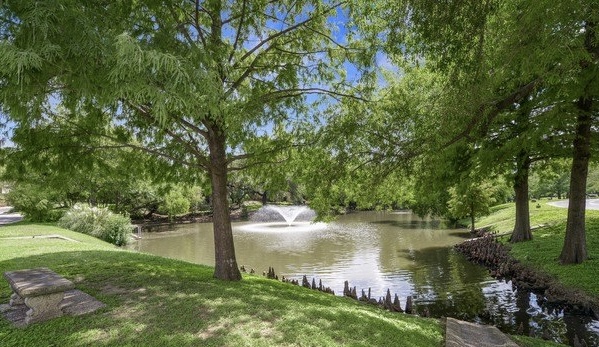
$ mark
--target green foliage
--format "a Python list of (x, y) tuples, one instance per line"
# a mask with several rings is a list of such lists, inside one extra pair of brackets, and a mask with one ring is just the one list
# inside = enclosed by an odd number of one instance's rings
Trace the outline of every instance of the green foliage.
[(63, 211), (57, 208), (58, 198), (58, 193), (51, 189), (40, 184), (21, 184), (13, 187), (6, 197), (8, 204), (23, 214), (26, 220), (34, 222), (54, 222), (61, 218)]
[(565, 198), (569, 188), (571, 160), (560, 159), (544, 162), (540, 162), (533, 167), (533, 174), (530, 180), (530, 188), (531, 196), (536, 198), (547, 197), (555, 197), (559, 199)]
[(127, 245), (132, 230), (132, 226), (129, 218), (119, 214), (115, 214), (111, 212), (106, 208), (92, 207), (86, 204), (77, 204), (65, 213), (59, 221), (58, 225), (64, 228), (93, 236), (118, 246)]
[[(296, 133), (318, 116), (313, 114), (325, 97), (341, 98), (361, 93), (346, 77), (346, 63), (356, 67), (369, 61), (375, 54), (375, 50), (364, 50), (366, 42), (356, 43), (353, 27), (339, 29), (330, 23), (338, 15), (346, 12), (348, 4), (325, 1), (200, 1), (166, 2), (129, 0), (105, 3), (89, 2), (20, 0), (7, 2), (0, 8), (1, 18), (11, 18), (0, 23), (0, 33), (9, 39), (0, 43), (0, 57), (7, 63), (0, 65), (0, 107), (15, 123), (23, 138), (39, 129), (51, 127), (63, 136), (55, 136), (45, 148), (75, 152), (78, 156), (126, 148), (135, 153), (145, 152), (151, 158), (148, 172), (152, 178), (172, 182), (199, 183), (207, 173), (214, 184), (212, 200), (216, 209), (227, 209), (227, 178), (230, 171), (277, 162), (277, 154), (295, 145)], [(216, 245), (223, 245), (216, 263), (217, 276), (224, 277), (230, 266), (234, 251), (227, 210), (214, 213)], [(61, 162), (65, 167), (89, 160), (74, 160)], [(68, 114), (59, 114), (56, 103), (68, 110)], [(230, 278), (241, 278), (236, 272)], [(48, 137), (39, 137), (43, 143)]]
[(587, 193), (592, 194), (599, 194), (599, 165), (595, 164), (591, 164), (589, 168), (589, 174), (587, 178)]
[[(450, 198), (448, 202), (448, 208), (449, 216), (456, 219), (461, 219), (468, 216), (473, 222), (476, 217), (483, 216), (489, 214), (491, 206), (496, 202), (494, 197), (496, 190), (495, 186), (490, 181), (472, 181), (468, 180), (463, 183), (449, 188)], [(474, 230), (474, 224), (470, 226)]]
[(169, 191), (164, 197), (163, 203), (161, 204), (160, 211), (167, 214), (171, 220), (175, 215), (183, 214), (189, 212), (191, 204), (189, 198), (185, 196), (181, 188), (175, 187)]
[(494, 197), (496, 195), (497, 187), (491, 180), (479, 180), (469, 176), (467, 179), (456, 185), (449, 188), (449, 199), (447, 203), (448, 209), (448, 217), (452, 220), (459, 220), (465, 217), (470, 217), (470, 227), (473, 232), (475, 228), (474, 223), (476, 218), (491, 213), (491, 207), (496, 201)]

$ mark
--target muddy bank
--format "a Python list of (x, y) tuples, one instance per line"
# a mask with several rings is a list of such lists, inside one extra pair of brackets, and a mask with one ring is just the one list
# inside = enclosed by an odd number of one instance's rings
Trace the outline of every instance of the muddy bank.
[(539, 270), (524, 264), (511, 256), (509, 252), (510, 246), (499, 242), (491, 234), (463, 242), (455, 247), (457, 251), (463, 254), (471, 261), (487, 267), (494, 278), (511, 280), (517, 288), (529, 291), (541, 296), (543, 300), (542, 304), (549, 310), (565, 310), (591, 316), (599, 320), (599, 298), (587, 294), (579, 290), (564, 286), (551, 276)]

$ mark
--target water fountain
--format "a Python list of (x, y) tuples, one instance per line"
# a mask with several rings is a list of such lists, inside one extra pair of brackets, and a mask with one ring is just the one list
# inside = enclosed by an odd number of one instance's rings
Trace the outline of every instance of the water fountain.
[(326, 228), (326, 223), (313, 223), (316, 216), (315, 211), (306, 206), (300, 206), (294, 205), (290, 206), (276, 205), (266, 205), (261, 208), (249, 218), (252, 223), (241, 226), (239, 229), (247, 231), (276, 232), (287, 231), (308, 231), (321, 230)]

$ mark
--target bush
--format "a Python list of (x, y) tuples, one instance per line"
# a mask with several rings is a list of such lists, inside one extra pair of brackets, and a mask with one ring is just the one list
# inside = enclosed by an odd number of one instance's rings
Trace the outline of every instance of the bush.
[(64, 228), (93, 236), (118, 246), (126, 245), (129, 240), (129, 236), (133, 228), (128, 217), (119, 214), (115, 214), (111, 212), (106, 208), (91, 207), (86, 204), (77, 204), (66, 213), (59, 221), (58, 225)]
[(166, 213), (169, 217), (171, 219), (176, 215), (187, 213), (189, 210), (191, 205), (189, 199), (185, 197), (185, 196), (181, 189), (175, 188), (168, 192), (165, 197), (164, 201), (160, 208), (161, 212)]

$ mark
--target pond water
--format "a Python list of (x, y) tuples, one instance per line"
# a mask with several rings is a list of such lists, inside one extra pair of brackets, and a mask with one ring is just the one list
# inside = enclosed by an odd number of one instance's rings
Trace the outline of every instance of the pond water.
[[(358, 294), (371, 288), (372, 297), (378, 298), (384, 296), (387, 290), (398, 294), (403, 308), (407, 296), (413, 296), (415, 309), (422, 313), (426, 308), (434, 318), (448, 316), (470, 321), (493, 324), (505, 332), (546, 337), (558, 342), (571, 344), (575, 334), (590, 346), (599, 345), (599, 322), (588, 317), (562, 313), (550, 313), (540, 307), (536, 295), (521, 291), (513, 290), (511, 282), (498, 281), (490, 277), (486, 269), (471, 263), (453, 250), (452, 246), (470, 237), (466, 230), (444, 229), (438, 221), (419, 218), (408, 212), (361, 212), (342, 216), (334, 222), (315, 226), (303, 223), (284, 228), (254, 228), (250, 222), (234, 223), (233, 230), (238, 264), (255, 270), (259, 274), (273, 266), (278, 276), (301, 280), (306, 274), (310, 282), (313, 278), (334, 290), (337, 295), (342, 295), (344, 281), (357, 288)], [(214, 265), (214, 249), (212, 224), (205, 223), (180, 225), (165, 229), (144, 231), (141, 238), (130, 246), (140, 251), (207, 265)]]

